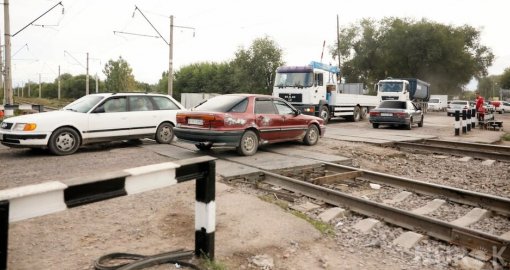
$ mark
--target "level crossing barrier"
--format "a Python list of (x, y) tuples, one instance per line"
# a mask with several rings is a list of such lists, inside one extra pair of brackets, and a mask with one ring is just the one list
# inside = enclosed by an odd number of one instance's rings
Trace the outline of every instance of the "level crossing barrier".
[(139, 167), (105, 174), (99, 177), (90, 177), (73, 179), (71, 184), (55, 181), (3, 190), (0, 190), (0, 269), (7, 269), (8, 235), (9, 223), (16, 222), (35, 217), (66, 210), (75, 207), (118, 197), (140, 193), (177, 184), (196, 179), (195, 206), (195, 255), (214, 259), (215, 223), (215, 158), (208, 156), (194, 158)]

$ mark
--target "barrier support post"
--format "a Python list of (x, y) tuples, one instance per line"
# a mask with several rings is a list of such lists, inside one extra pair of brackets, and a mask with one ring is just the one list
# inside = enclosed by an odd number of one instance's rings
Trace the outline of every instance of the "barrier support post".
[(9, 216), (9, 201), (0, 201), (0, 269), (7, 269), (7, 259), (8, 239)]
[(467, 133), (466, 116), (466, 110), (463, 110), (462, 113), (462, 134), (466, 134)]
[(459, 136), (460, 134), (460, 113), (457, 109), (454, 114), (455, 116), (455, 122), (454, 126), (455, 130), (455, 136)]

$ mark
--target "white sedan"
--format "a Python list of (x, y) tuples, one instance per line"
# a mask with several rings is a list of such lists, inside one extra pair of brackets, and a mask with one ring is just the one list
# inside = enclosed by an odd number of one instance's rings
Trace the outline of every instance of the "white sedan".
[(185, 109), (181, 104), (168, 95), (135, 93), (104, 93), (88, 95), (83, 97), (66, 106), (61, 110), (6, 118), (0, 125), (0, 142), (4, 145), (11, 147), (40, 148), (47, 148), (55, 155), (68, 155), (74, 153), (81, 145), (104, 142), (133, 139), (148, 138), (154, 139), (159, 143), (171, 143), (174, 137), (173, 127), (176, 123), (176, 113)]

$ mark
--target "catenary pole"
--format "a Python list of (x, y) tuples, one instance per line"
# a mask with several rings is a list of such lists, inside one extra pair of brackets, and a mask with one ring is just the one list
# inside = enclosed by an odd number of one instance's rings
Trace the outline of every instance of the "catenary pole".
[(1, 34), (1, 29), (0, 31), (0, 87), (3, 94), (3, 104), (5, 104), (6, 96), (4, 91), (5, 89), (3, 84), (4, 82), (3, 78), (4, 74), (3, 63), (2, 49)]
[(170, 18), (170, 28), (169, 47), (169, 61), (168, 80), (168, 95), (173, 96), (173, 15), (171, 15)]
[(41, 87), (42, 89), (41, 84), (41, 73), (39, 73), (39, 98), (41, 98)]
[(89, 95), (89, 54), (87, 51), (86, 56), (86, 95)]
[(12, 80), (11, 67), (11, 44), (10, 37), (11, 39), (10, 31), (10, 27), (9, 4), (9, 0), (4, 0), (4, 23), (5, 57), (5, 86), (4, 84), (5, 90), (5, 104), (13, 104)]
[(339, 70), (338, 79), (338, 83), (341, 83), (341, 66), (340, 49), (340, 35), (339, 33), (340, 29), (339, 24), (339, 16), (337, 13), (337, 52), (338, 64)]
[(60, 78), (61, 80), (60, 71), (60, 64), (58, 67), (58, 81), (57, 79), (58, 83), (58, 98), (60, 101), (61, 95), (61, 82)]

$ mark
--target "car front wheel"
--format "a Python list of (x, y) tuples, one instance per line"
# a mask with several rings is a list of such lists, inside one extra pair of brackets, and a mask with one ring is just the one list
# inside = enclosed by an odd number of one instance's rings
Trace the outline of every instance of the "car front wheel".
[(75, 153), (78, 149), (81, 143), (81, 139), (77, 131), (71, 128), (67, 127), (63, 127), (54, 131), (51, 136), (48, 145), (50, 152), (54, 154), (59, 156), (68, 155)]
[(155, 137), (157, 142), (161, 144), (170, 144), (172, 141), (174, 137), (173, 125), (167, 122), (160, 124), (156, 132), (156, 136)]
[(250, 156), (255, 154), (258, 148), (258, 138), (254, 131), (248, 130), (242, 135), (239, 146), (237, 148), (237, 152), (241, 155), (246, 156)]
[(308, 129), (305, 135), (304, 139), (304, 143), (307, 145), (314, 145), (318, 142), (319, 138), (319, 131), (316, 125), (312, 124)]

